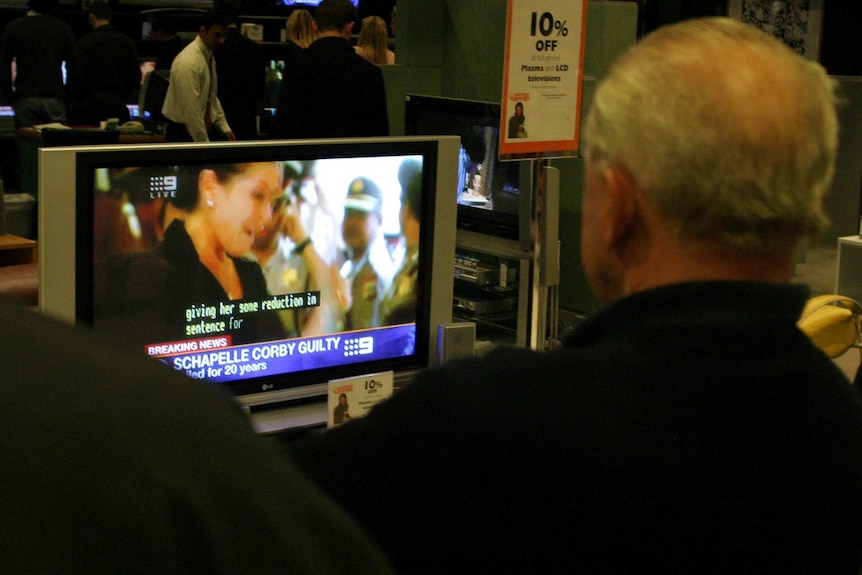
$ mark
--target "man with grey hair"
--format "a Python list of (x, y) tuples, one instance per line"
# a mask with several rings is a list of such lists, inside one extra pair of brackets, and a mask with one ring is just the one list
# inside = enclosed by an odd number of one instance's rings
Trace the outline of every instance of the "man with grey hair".
[(614, 65), (597, 90), (587, 124), (582, 260), (593, 289), (608, 304), (566, 336), (563, 349), (541, 353), (520, 349), (498, 350), (420, 373), (411, 384), (362, 418), (288, 446), (297, 463), (374, 533), (401, 572), (611, 573), (859, 573), (862, 554), (862, 403), (842, 373), (795, 326), (809, 291), (790, 282), (797, 247), (824, 228), (823, 196), (831, 181), (838, 144), (833, 84), (820, 66), (798, 56), (774, 38), (732, 19), (699, 19), (665, 27), (644, 38)]

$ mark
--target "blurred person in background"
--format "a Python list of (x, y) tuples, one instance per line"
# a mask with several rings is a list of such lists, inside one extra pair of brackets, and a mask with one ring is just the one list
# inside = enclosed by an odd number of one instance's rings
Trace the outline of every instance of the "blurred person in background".
[(134, 102), (141, 85), (141, 67), (134, 41), (111, 24), (112, 15), (109, 4), (103, 0), (97, 0), (90, 3), (87, 12), (92, 31), (77, 41), (82, 68), (82, 87), (77, 100), (69, 107), (69, 123), (96, 125), (110, 118), (117, 118), (120, 123), (128, 121), (130, 116), (127, 104)]
[(164, 134), (168, 142), (204, 142), (212, 140), (237, 140), (228, 122), (218, 97), (218, 77), (214, 51), (225, 42), (228, 27), (232, 21), (231, 16), (210, 10), (202, 16), (197, 35), (173, 61), (170, 74), (170, 81), (162, 110), (163, 115), (170, 121)]
[(378, 16), (367, 16), (363, 21), (355, 51), (361, 56), (370, 62), (377, 65), (393, 65), (395, 62), (395, 53), (388, 46), (388, 36), (385, 21)]
[(58, 4), (57, 0), (29, 0), (27, 15), (9, 22), (0, 38), (0, 90), (6, 102), (12, 103), (15, 113), (14, 123), (16, 128), (56, 122), (67, 123), (67, 103), (76, 98), (81, 87), (81, 65), (76, 41), (72, 29), (54, 14)]
[(306, 9), (295, 9), (287, 19), (286, 24), (287, 40), (295, 44), (301, 48), (307, 48), (316, 39), (317, 35), (311, 14)]

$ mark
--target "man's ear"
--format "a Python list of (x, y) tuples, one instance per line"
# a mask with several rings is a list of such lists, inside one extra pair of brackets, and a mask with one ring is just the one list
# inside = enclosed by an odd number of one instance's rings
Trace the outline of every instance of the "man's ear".
[(605, 192), (608, 196), (608, 236), (612, 245), (621, 245), (634, 233), (642, 216), (642, 195), (635, 182), (626, 172), (616, 169), (608, 169), (602, 174), (605, 186)]
[(343, 35), (348, 39), (352, 36), (352, 32), (355, 22), (348, 22), (350, 23), (346, 24), (344, 29), (343, 30)]

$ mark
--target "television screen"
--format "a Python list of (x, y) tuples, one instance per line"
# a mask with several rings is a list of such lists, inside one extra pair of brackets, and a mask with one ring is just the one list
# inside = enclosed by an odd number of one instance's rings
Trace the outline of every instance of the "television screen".
[[(213, 0), (116, 0), (117, 6), (144, 6), (149, 9), (162, 9), (167, 8), (171, 9), (182, 8), (188, 8), (202, 10), (213, 9)], [(72, 0), (66, 0), (71, 2)]]
[(86, 324), (194, 378), (225, 386), (250, 405), (325, 393), (327, 380), (391, 370), (401, 374), (429, 365), (436, 356), (436, 327), (451, 321), (454, 210), (438, 200), (437, 191), (454, 185), (457, 150), (456, 138), (381, 138), (377, 139), (168, 145), (131, 145), (41, 149), (40, 154), (40, 198), (39, 242), (40, 304), (44, 312)]
[(530, 171), (528, 163), (519, 161), (500, 161), (498, 149), (500, 122), (500, 103), (409, 94), (405, 104), (405, 132), (410, 135), (455, 135), (460, 137), (458, 184), (451, 192), (458, 205), (458, 227), (513, 240), (521, 239), (522, 220), (529, 212)]
[[(315, 7), (320, 4), (321, 0), (276, 0), (276, 5), (281, 6), (306, 7)], [(359, 0), (350, 0), (354, 5), (358, 7)]]

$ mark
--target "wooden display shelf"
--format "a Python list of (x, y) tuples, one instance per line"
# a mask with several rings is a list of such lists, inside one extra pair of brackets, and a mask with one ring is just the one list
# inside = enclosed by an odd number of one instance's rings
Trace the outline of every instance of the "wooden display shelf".
[(11, 234), (0, 235), (0, 266), (16, 265), (36, 262), (37, 257), (37, 242), (33, 240), (21, 237)]

